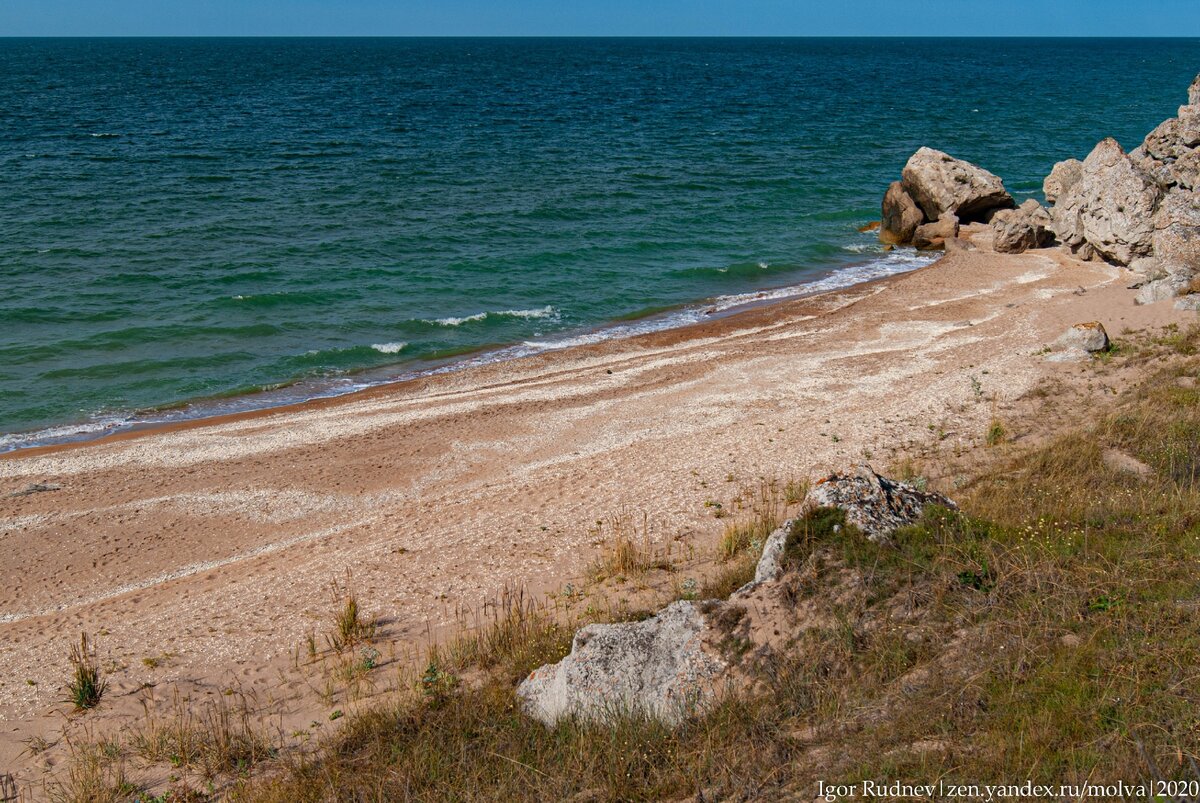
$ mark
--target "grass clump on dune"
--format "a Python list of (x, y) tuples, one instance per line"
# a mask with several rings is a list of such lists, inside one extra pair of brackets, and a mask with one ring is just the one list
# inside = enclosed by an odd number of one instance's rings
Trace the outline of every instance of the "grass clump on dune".
[(68, 699), (78, 711), (90, 709), (98, 705), (107, 687), (107, 682), (103, 677), (95, 644), (89, 640), (85, 632), (80, 637), (79, 643), (72, 646), (69, 658), (71, 669), (71, 676), (67, 685)]

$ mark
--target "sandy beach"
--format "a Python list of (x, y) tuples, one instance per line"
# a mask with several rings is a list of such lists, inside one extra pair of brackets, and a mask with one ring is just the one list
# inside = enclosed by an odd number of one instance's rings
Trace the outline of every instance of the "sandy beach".
[(924, 269), (830, 294), (762, 307), (702, 325), (464, 370), (323, 402), (123, 436), (86, 444), (13, 453), (0, 458), (0, 726), (0, 770), (30, 765), (25, 741), (61, 730), (65, 656), (82, 630), (98, 637), (116, 699), (131, 698), (146, 683), (236, 684), (270, 694), (292, 654), (329, 610), (329, 583), (350, 571), (365, 607), (380, 616), (383, 637), (398, 653), (454, 619), (454, 610), (492, 600), (507, 587), (549, 592), (579, 577), (598, 547), (595, 523), (624, 509), (645, 515), (660, 546), (710, 554), (722, 527), (706, 502), (724, 503), (758, 479), (803, 479), (866, 460), (880, 468), (934, 435), (967, 447), (981, 442), (988, 422), (1048, 376), (1078, 375), (1087, 365), (1046, 360), (1043, 349), (1074, 322), (1100, 320), (1111, 333), (1195, 318), (1168, 305), (1134, 306), (1130, 272), (1099, 262), (1079, 262), (1056, 248), (1002, 256), (983, 249), (954, 253)]

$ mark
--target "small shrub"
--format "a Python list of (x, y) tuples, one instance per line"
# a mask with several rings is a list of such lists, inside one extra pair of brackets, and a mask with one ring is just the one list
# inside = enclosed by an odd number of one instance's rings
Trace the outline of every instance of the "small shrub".
[(74, 704), (77, 710), (86, 710), (95, 707), (100, 701), (108, 683), (102, 676), (95, 647), (84, 632), (80, 638), (80, 642), (72, 647), (69, 658), (72, 668), (72, 675), (68, 683), (68, 701)]
[(433, 706), (438, 706), (445, 703), (458, 685), (458, 677), (442, 669), (435, 663), (429, 663), (419, 682), (419, 686), (427, 701)]
[(992, 447), (1004, 442), (1007, 438), (1007, 431), (1002, 421), (997, 418), (993, 418), (990, 423), (986, 433), (985, 440), (987, 446)]
[(373, 617), (366, 617), (361, 610), (356, 593), (350, 589), (348, 582), (344, 588), (335, 582), (330, 584), (334, 602), (341, 605), (335, 614), (332, 631), (326, 638), (331, 648), (340, 653), (374, 637), (376, 625)]

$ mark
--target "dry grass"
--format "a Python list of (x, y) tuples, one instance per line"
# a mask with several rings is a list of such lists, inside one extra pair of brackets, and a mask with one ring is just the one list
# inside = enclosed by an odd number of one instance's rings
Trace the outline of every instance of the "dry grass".
[(80, 642), (72, 646), (69, 656), (72, 672), (67, 685), (69, 702), (73, 703), (77, 710), (86, 710), (98, 705), (108, 685), (102, 675), (94, 642), (90, 642), (86, 633), (80, 635)]
[(748, 551), (758, 553), (770, 534), (783, 523), (789, 498), (803, 499), (802, 489), (806, 494), (806, 489), (790, 484), (782, 489), (777, 481), (762, 480), (757, 486), (745, 489), (734, 501), (734, 506), (737, 511), (735, 520), (726, 527), (718, 547), (720, 559), (728, 561)]
[(470, 623), (465, 615), (460, 616), (462, 633), (447, 644), (436, 645), (430, 649), (424, 680), (470, 669), (491, 670), (514, 682), (539, 665), (558, 661), (568, 652), (573, 630), (556, 611), (520, 590), (506, 590), (499, 601), (485, 605), (481, 611), (472, 611)]
[(365, 616), (360, 607), (357, 595), (353, 589), (352, 579), (348, 573), (345, 583), (340, 584), (334, 580), (330, 585), (331, 596), (336, 610), (332, 627), (326, 638), (329, 647), (336, 652), (340, 653), (353, 648), (368, 641), (374, 637), (376, 629), (376, 622), (374, 617)]
[(669, 548), (655, 548), (651, 533), (652, 525), (648, 515), (644, 514), (639, 518), (626, 509), (604, 521), (598, 521), (592, 532), (594, 537), (602, 542), (600, 554), (588, 568), (587, 574), (593, 581), (600, 582), (610, 578), (619, 580), (642, 575), (653, 570), (671, 571), (674, 567), (669, 554)]
[(173, 767), (197, 771), (206, 779), (245, 772), (260, 762), (278, 754), (279, 735), (275, 735), (254, 700), (235, 693), (198, 703), (175, 695), (165, 715), (159, 714), (149, 700), (143, 703), (146, 713), (142, 727), (131, 740), (132, 747), (140, 757), (150, 762), (169, 764)]
[(76, 744), (72, 741), (69, 760), (65, 771), (45, 786), (45, 797), (54, 803), (123, 803), (132, 799), (140, 789), (127, 776), (125, 758), (119, 746), (106, 742)]

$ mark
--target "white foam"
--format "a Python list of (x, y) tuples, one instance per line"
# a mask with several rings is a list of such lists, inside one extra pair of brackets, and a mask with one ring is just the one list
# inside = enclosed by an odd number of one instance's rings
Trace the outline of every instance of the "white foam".
[(711, 315), (758, 303), (787, 299), (845, 288), (861, 283), (912, 270), (934, 263), (941, 255), (904, 250), (897, 250), (871, 262), (834, 271), (821, 279), (794, 285), (754, 292), (720, 296), (701, 306), (690, 307), (665, 315), (626, 324), (619, 324), (591, 332), (553, 339), (526, 341), (521, 345), (536, 352), (586, 345), (656, 331), (661, 331), (698, 322)]
[(386, 343), (372, 344), (371, 348), (383, 354), (394, 354), (400, 352), (408, 345), (407, 342), (397, 341), (399, 342), (390, 342)]
[(425, 322), (442, 326), (455, 327), (470, 322), (483, 320), (490, 317), (505, 317), (527, 319), (539, 319), (559, 316), (558, 310), (552, 306), (548, 306), (541, 308), (524, 310), (520, 309), (510, 310), (488, 311), (460, 317), (448, 317), (430, 320)]
[(107, 416), (82, 423), (52, 427), (35, 432), (19, 433), (0, 435), (0, 452), (62, 441), (67, 441), (120, 429), (130, 424), (132, 419), (125, 416)]

